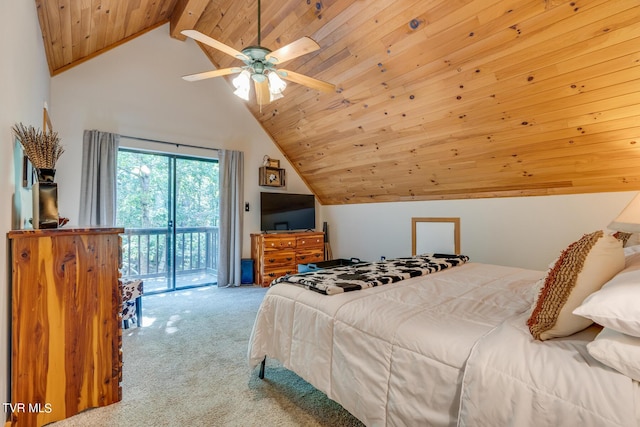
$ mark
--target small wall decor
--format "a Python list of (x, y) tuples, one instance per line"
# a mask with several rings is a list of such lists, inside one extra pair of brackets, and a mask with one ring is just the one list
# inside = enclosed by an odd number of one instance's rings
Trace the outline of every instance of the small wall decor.
[(280, 168), (280, 161), (276, 159), (269, 159), (269, 165), (267, 166), (274, 168)]
[[(30, 190), (34, 182), (34, 176), (35, 170), (34, 172), (33, 166), (29, 160), (27, 155), (23, 153), (22, 168), (22, 186)], [(19, 141), (16, 137), (16, 141), (20, 142)]]
[(272, 159), (267, 155), (265, 155), (263, 159), (263, 166), (269, 167), (272, 168), (280, 168), (280, 161), (276, 159)]
[(279, 187), (283, 187), (285, 184), (285, 169), (266, 166), (262, 166), (259, 170), (259, 186)]

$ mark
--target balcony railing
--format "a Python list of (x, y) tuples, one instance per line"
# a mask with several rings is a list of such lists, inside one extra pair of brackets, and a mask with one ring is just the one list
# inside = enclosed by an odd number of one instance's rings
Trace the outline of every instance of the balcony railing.
[[(126, 228), (122, 238), (123, 263), (122, 268), (122, 276), (129, 278), (145, 278), (168, 277), (172, 261), (171, 250), (171, 240), (173, 236), (167, 228)], [(203, 272), (214, 274), (217, 270), (218, 238), (218, 227), (184, 227), (175, 229), (175, 263), (176, 275), (194, 274)]]

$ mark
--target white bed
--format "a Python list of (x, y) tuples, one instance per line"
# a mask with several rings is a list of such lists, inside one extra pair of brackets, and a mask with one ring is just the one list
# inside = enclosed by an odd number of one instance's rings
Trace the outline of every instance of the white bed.
[(598, 331), (594, 327), (568, 338), (541, 342), (533, 339), (525, 323), (536, 296), (535, 283), (544, 276), (544, 272), (475, 263), (468, 263), (457, 267), (388, 285), (328, 296), (289, 284), (277, 284), (269, 289), (258, 312), (249, 347), (249, 364), (256, 367), (266, 357), (276, 359), (338, 403), (368, 426), (460, 426), (532, 425), (640, 426), (640, 384), (598, 362), (587, 353), (586, 346)]

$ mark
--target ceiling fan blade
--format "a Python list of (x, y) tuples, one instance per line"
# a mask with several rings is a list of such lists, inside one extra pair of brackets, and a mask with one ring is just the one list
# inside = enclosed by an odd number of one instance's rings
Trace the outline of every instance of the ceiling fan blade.
[(208, 36), (196, 30), (182, 30), (181, 33), (195, 40), (214, 48), (223, 52), (238, 59), (245, 60), (251, 59), (241, 52), (231, 47)]
[(269, 84), (267, 79), (260, 82), (254, 79), (256, 94), (256, 98), (257, 102), (260, 106), (270, 104), (270, 97)]
[(284, 79), (318, 90), (325, 92), (335, 92), (336, 88), (335, 85), (321, 80), (316, 79), (294, 72), (288, 70), (278, 69), (277, 74)]
[(202, 80), (210, 78), (232, 74), (241, 72), (243, 68), (236, 67), (231, 68), (227, 68), (198, 73), (189, 75), (182, 76), (183, 79), (190, 82)]
[(308, 37), (303, 37), (268, 54), (265, 57), (267, 61), (273, 64), (280, 64), (319, 49), (321, 48), (314, 40)]

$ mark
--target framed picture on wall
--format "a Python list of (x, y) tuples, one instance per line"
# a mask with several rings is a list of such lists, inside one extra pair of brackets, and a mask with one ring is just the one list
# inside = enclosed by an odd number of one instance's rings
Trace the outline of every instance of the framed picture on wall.
[(276, 187), (283, 187), (285, 184), (285, 169), (268, 167), (262, 166), (259, 171), (259, 185), (263, 186)]
[[(35, 171), (31, 162), (23, 152), (22, 165), (22, 186), (25, 188), (30, 189), (34, 182), (34, 177)], [(16, 144), (20, 147), (20, 142), (16, 139)]]

